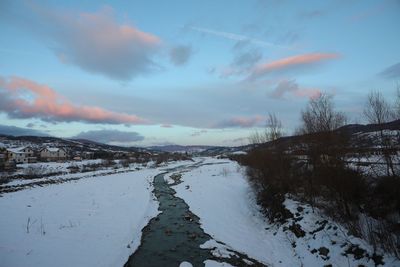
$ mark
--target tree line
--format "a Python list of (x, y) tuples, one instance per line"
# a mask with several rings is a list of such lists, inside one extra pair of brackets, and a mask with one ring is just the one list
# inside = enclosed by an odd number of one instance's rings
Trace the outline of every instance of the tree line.
[[(297, 198), (323, 210), (329, 215), (347, 225), (354, 235), (366, 238), (376, 247), (380, 247), (399, 256), (400, 246), (400, 232), (397, 221), (400, 215), (400, 192), (399, 157), (400, 131), (390, 132), (379, 126), (391, 121), (400, 119), (400, 89), (397, 89), (397, 97), (393, 103), (389, 103), (380, 91), (373, 91), (368, 94), (364, 106), (363, 115), (368, 123), (377, 125), (379, 130), (374, 132), (376, 143), (372, 145), (369, 150), (363, 150), (354, 145), (354, 141), (348, 133), (337, 129), (347, 124), (348, 119), (344, 113), (335, 109), (332, 96), (324, 93), (315, 98), (310, 99), (306, 107), (301, 113), (301, 125), (296, 131), (296, 136), (289, 138), (280, 138), (284, 135), (282, 122), (274, 113), (269, 114), (266, 127), (263, 133), (256, 132), (250, 136), (250, 142), (257, 145), (246, 155), (239, 158), (240, 163), (246, 166), (247, 175), (257, 195), (258, 202), (262, 207), (267, 217), (272, 221), (282, 222), (292, 215), (283, 207), (283, 202), (287, 196)], [(367, 234), (361, 224), (361, 213), (367, 216), (369, 224)], [(383, 161), (365, 164), (365, 160), (371, 157), (378, 157)], [(375, 170), (367, 173), (366, 168)]]

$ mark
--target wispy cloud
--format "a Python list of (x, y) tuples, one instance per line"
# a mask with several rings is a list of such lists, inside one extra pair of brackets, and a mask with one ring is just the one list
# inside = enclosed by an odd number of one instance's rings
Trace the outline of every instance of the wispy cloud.
[(260, 50), (254, 49), (250, 49), (248, 50), (236, 52), (233, 61), (229, 66), (224, 67), (218, 71), (220, 71), (220, 76), (224, 78), (236, 75), (242, 75), (248, 73), (251, 68), (258, 62), (262, 59), (262, 54)]
[(73, 104), (64, 97), (51, 88), (46, 85), (41, 84), (22, 78), (13, 76), (7, 79), (0, 77), (0, 110), (6, 113), (9, 117), (16, 118), (38, 118), (44, 121), (55, 122), (62, 122), (79, 121), (91, 123), (124, 124), (146, 124), (145, 120), (134, 115), (109, 111), (99, 107), (93, 106), (81, 106)]
[(320, 89), (314, 88), (300, 88), (298, 84), (295, 80), (289, 80), (285, 79), (281, 81), (280, 81), (273, 91), (270, 93), (270, 97), (279, 99), (284, 98), (286, 94), (289, 94), (296, 97), (301, 97), (314, 98), (318, 97), (321, 93)]
[(265, 119), (264, 117), (259, 115), (255, 115), (255, 116), (248, 117), (240, 116), (230, 118), (222, 121), (218, 123), (213, 127), (216, 128), (238, 128), (236, 127), (243, 128), (247, 128), (254, 127), (259, 125), (266, 120)]
[(219, 31), (211, 29), (199, 27), (191, 26), (185, 26), (185, 28), (198, 32), (205, 34), (211, 35), (222, 38), (231, 40), (237, 42), (246, 41), (252, 44), (259, 46), (272, 48), (283, 48), (287, 49), (290, 47), (280, 45), (270, 42), (265, 41), (247, 36), (223, 31)]
[(120, 144), (136, 142), (141, 141), (145, 139), (144, 136), (143, 136), (136, 132), (128, 132), (116, 130), (108, 130), (104, 129), (106, 130), (94, 130), (90, 131), (82, 132), (77, 135), (72, 137), (72, 138), (77, 139), (85, 139), (98, 142), (109, 144)]
[(199, 136), (208, 132), (208, 131), (204, 129), (202, 130), (196, 131), (191, 134), (190, 136), (193, 137)]
[(250, 80), (255, 79), (273, 72), (291, 69), (294, 68), (307, 66), (318, 63), (320, 62), (338, 58), (340, 54), (332, 53), (311, 53), (309, 54), (305, 54), (288, 57), (269, 62), (259, 64), (252, 69), (250, 74), (248, 78)]
[(399, 78), (400, 76), (400, 62), (395, 64), (391, 66), (390, 66), (380, 73), (380, 75), (386, 78)]
[(360, 12), (351, 16), (350, 18), (353, 22), (357, 22), (368, 19), (369, 18), (380, 15), (385, 11), (390, 8), (390, 6), (392, 3), (392, 1), (377, 1), (378, 4), (377, 4), (373, 6), (368, 9), (363, 10)]

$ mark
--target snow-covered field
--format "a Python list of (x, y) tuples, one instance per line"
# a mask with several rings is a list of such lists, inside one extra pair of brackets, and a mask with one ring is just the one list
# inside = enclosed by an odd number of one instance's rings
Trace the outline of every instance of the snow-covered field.
[[(234, 162), (224, 159), (198, 158), (194, 161), (184, 161), (165, 164), (156, 168), (145, 168), (140, 170), (118, 169), (118, 173), (110, 174), (105, 170), (88, 173), (67, 174), (63, 177), (79, 176), (83, 179), (41, 187), (35, 187), (16, 192), (4, 194), (0, 198), (0, 267), (33, 266), (123, 266), (127, 259), (140, 244), (143, 227), (158, 214), (158, 203), (152, 193), (152, 182), (154, 175), (179, 166), (189, 166), (201, 163), (200, 167), (180, 169), (182, 183), (174, 186), (177, 196), (183, 199), (200, 219), (201, 226), (213, 239), (204, 243), (201, 247), (211, 249), (216, 257), (229, 257), (234, 253), (230, 250), (241, 252), (269, 266), (360, 266), (376, 266), (368, 256), (356, 260), (352, 254), (343, 255), (352, 243), (372, 256), (374, 250), (365, 241), (347, 234), (346, 229), (330, 220), (317, 209), (313, 212), (309, 206), (289, 198), (283, 203), (295, 216), (283, 225), (271, 225), (261, 213), (256, 203), (254, 194), (244, 175), (244, 169)], [(400, 261), (388, 255), (384, 255), (385, 266), (400, 266)], [(296, 237), (295, 232), (289, 229), (294, 225), (299, 225), (304, 232), (304, 236)], [(211, 260), (204, 261), (206, 266), (232, 266)], [(170, 173), (164, 177), (170, 184), (176, 182)], [(100, 174), (107, 175), (88, 178)]]
[(158, 169), (145, 169), (139, 171), (102, 176), (54, 185), (34, 188), (4, 195), (0, 199), (0, 267), (27, 266), (122, 266), (140, 243), (141, 231), (151, 218), (158, 214), (158, 204), (151, 193), (152, 188), (150, 183), (155, 175), (161, 171)]
[[(362, 240), (348, 235), (344, 228), (328, 220), (317, 210), (313, 213), (310, 207), (289, 199), (285, 203), (286, 207), (294, 213), (298, 212), (298, 223), (306, 233), (304, 237), (296, 238), (293, 232), (288, 231), (289, 223), (281, 226), (272, 225), (265, 220), (255, 202), (254, 196), (240, 166), (231, 161), (211, 159), (207, 163), (224, 163), (216, 165), (205, 165), (183, 174), (182, 183), (174, 187), (177, 192), (177, 196), (183, 198), (190, 207), (191, 211), (200, 217), (200, 223), (205, 232), (211, 235), (215, 240), (227, 244), (225, 246), (213, 241), (206, 242), (202, 247), (215, 248), (215, 254), (229, 256), (229, 248), (243, 253), (269, 266), (322, 266), (332, 264), (332, 266), (357, 266), (361, 264), (365, 266), (375, 266), (374, 262), (366, 257), (355, 261), (352, 255), (346, 256), (342, 254), (348, 248), (348, 244), (355, 244), (364, 249), (371, 255), (373, 254), (372, 248)], [(386, 266), (400, 266), (400, 262), (387, 255), (384, 259)], [(322, 230), (313, 233), (324, 219), (328, 221)], [(298, 206), (302, 206), (302, 212), (297, 211)]]

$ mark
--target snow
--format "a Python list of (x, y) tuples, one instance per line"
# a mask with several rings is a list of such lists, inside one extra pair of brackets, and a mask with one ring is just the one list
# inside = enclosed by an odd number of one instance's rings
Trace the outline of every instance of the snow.
[(185, 261), (183, 262), (178, 266), (181, 267), (192, 267), (194, 266), (190, 263)]
[(53, 147), (47, 147), (46, 149), (50, 152), (58, 152), (60, 149), (61, 148)]
[[(288, 228), (292, 221), (280, 226), (270, 224), (260, 212), (255, 200), (254, 195), (245, 177), (243, 169), (236, 163), (231, 161), (212, 159), (205, 163), (221, 163), (214, 165), (205, 165), (182, 174), (182, 183), (174, 186), (177, 196), (183, 199), (190, 206), (190, 210), (200, 218), (201, 227), (214, 239), (203, 244), (204, 248), (214, 248), (215, 255), (229, 256), (227, 249), (234, 250), (245, 254), (269, 266), (322, 266), (330, 264), (334, 266), (357, 266), (361, 263), (365, 266), (375, 266), (374, 262), (366, 258), (354, 260), (352, 255), (347, 256), (341, 255), (346, 248), (340, 246), (346, 243), (356, 244), (372, 255), (374, 250), (363, 240), (347, 235), (347, 230), (330, 221), (317, 210), (313, 213), (311, 208), (288, 198), (284, 203), (288, 209), (295, 213), (298, 206), (302, 205), (303, 211), (298, 222), (306, 233), (305, 237), (297, 237)], [(318, 227), (317, 221), (321, 221), (325, 219), (329, 221), (326, 228), (313, 234), (308, 234)], [(385, 254), (384, 260), (387, 266), (400, 266), (400, 262)], [(317, 250), (323, 246), (330, 250), (327, 258), (317, 252), (312, 253), (313, 248)]]
[(18, 154), (22, 154), (25, 152), (21, 151), (26, 147), (19, 147), (17, 148), (8, 148), (7, 150), (13, 153)]
[(122, 266), (140, 243), (141, 231), (151, 218), (155, 217), (158, 213), (158, 204), (151, 192), (152, 188), (150, 183), (155, 175), (161, 172), (157, 169), (146, 169), (140, 171), (116, 174), (81, 180), (55, 185), (51, 185), (5, 194), (0, 199), (0, 267), (27, 266)]
[(233, 267), (233, 266), (227, 263), (223, 262), (219, 262), (211, 260), (207, 260), (203, 263), (205, 263), (205, 267)]
[[(99, 167), (99, 170), (81, 172), (73, 173), (68, 173), (68, 166), (72, 166), (70, 164), (75, 162), (65, 162), (61, 163), (53, 162), (43, 163), (24, 164), (24, 169), (20, 170), (19, 173), (29, 172), (29, 166), (31, 165), (38, 166), (33, 168), (39, 169), (39, 173), (44, 174), (49, 174), (53, 173), (58, 175), (47, 176), (33, 179), (13, 179), (0, 185), (0, 189), (3, 186), (16, 186), (23, 185), (32, 184), (36, 182), (43, 182), (55, 180), (65, 180), (81, 178), (90, 178), (96, 176), (106, 175), (118, 173), (127, 172), (137, 171), (142, 169), (142, 165), (138, 164), (132, 164), (127, 168), (115, 166), (118, 168), (110, 167)], [(98, 161), (101, 163), (102, 160), (88, 160), (84, 162), (77, 162), (81, 164), (76, 166), (82, 169), (82, 166), (86, 166), (94, 164)], [(7, 177), (9, 174), (5, 172), (3, 177)]]
[(55, 162), (48, 162), (28, 163), (24, 163), (17, 166), (23, 169), (19, 172), (24, 174), (24, 170), (30, 168), (36, 168), (41, 169), (45, 171), (45, 173), (65, 172), (69, 172), (68, 167), (80, 167), (95, 164), (100, 164), (102, 163), (102, 159), (96, 159), (92, 160), (75, 161)]
[(207, 241), (203, 244), (200, 247), (204, 249), (211, 249), (213, 255), (219, 258), (229, 258), (235, 254), (227, 249), (230, 249), (224, 245), (219, 243), (212, 239)]
[(236, 151), (230, 154), (234, 155), (247, 155), (247, 152), (243, 151)]
[[(330, 220), (318, 210), (287, 196), (284, 205), (296, 216), (283, 225), (273, 225), (265, 219), (256, 203), (254, 194), (244, 175), (244, 169), (234, 162), (226, 159), (204, 158), (195, 158), (194, 161), (175, 162), (155, 168), (132, 171), (132, 166), (115, 170), (107, 169), (90, 172), (61, 175), (42, 179), (83, 178), (75, 181), (32, 188), (16, 192), (4, 194), (0, 198), (0, 267), (29, 266), (122, 266), (139, 245), (143, 227), (158, 214), (158, 203), (153, 195), (151, 182), (154, 176), (169, 169), (184, 166), (201, 165), (195, 168), (180, 168), (179, 172), (182, 176), (180, 184), (173, 186), (178, 197), (182, 198), (189, 206), (191, 211), (199, 217), (201, 226), (212, 238), (200, 246), (209, 249), (213, 255), (221, 259), (232, 257), (234, 251), (243, 253), (256, 260), (269, 266), (322, 266), (330, 264), (334, 266), (374, 266), (374, 262), (366, 258), (355, 260), (352, 255), (344, 256), (343, 252), (348, 244), (355, 244), (372, 255), (374, 249), (363, 240), (349, 235), (346, 229)], [(287, 228), (293, 223), (298, 224), (305, 233), (305, 237), (296, 237), (294, 233)], [(384, 255), (385, 266), (400, 266), (400, 261), (388, 255)], [(69, 163), (39, 163), (50, 167), (66, 169)], [(207, 266), (232, 266), (226, 263), (208, 260), (203, 263)], [(323, 247), (330, 249), (327, 257), (317, 251)], [(176, 183), (171, 177), (174, 172), (164, 176), (169, 183)], [(321, 231), (316, 231), (320, 222), (328, 221)], [(191, 266), (190, 262), (182, 262), (180, 266)], [(86, 161), (81, 164), (92, 163)]]

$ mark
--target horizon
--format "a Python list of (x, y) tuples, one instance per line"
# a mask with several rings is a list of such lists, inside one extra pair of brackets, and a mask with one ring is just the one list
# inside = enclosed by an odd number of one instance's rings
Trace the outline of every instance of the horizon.
[(333, 96), (335, 107), (349, 116), (349, 123), (365, 123), (362, 112), (369, 91), (378, 90), (387, 99), (393, 99), (400, 76), (400, 37), (396, 25), (400, 25), (400, 1), (337, 1), (284, 2), (257, 0), (232, 3), (228, 1), (192, 3), (173, 1), (166, 3), (143, 1), (128, 3), (116, 1), (107, 5), (94, 2), (71, 1), (67, 3), (48, 1), (3, 1), (0, 5), (0, 28), (2, 32), (0, 50), (0, 129), (11, 129), (63, 138), (85, 139), (112, 145), (144, 147), (163, 145), (189, 145), (232, 146), (246, 145), (251, 134), (265, 127), (268, 112), (275, 113), (282, 122), (286, 134), (290, 136), (300, 124), (300, 114), (310, 98), (325, 92)]

